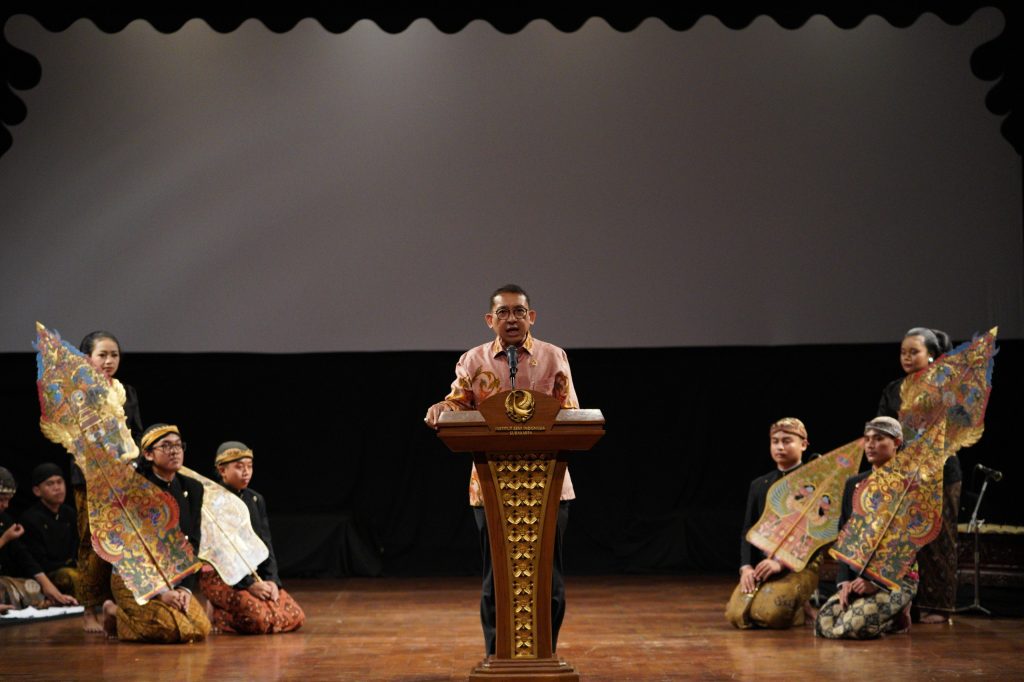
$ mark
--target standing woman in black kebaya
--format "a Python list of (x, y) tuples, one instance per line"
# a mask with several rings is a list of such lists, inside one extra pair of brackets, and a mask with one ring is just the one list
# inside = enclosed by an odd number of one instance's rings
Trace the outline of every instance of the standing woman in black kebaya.
[[(85, 607), (84, 618), (84, 629), (88, 632), (103, 633), (102, 624), (98, 616), (104, 602), (111, 598), (110, 585), (111, 567), (93, 551), (91, 540), (85, 477), (80, 468), (72, 460), (71, 467), (71, 478), (77, 514), (79, 541), (77, 564), (80, 577), (78, 600)], [(83, 339), (79, 348), (95, 369), (102, 372), (113, 382), (121, 361), (121, 347), (115, 336), (107, 331), (94, 331)], [(138, 441), (143, 429), (136, 392), (132, 386), (122, 383), (126, 396), (124, 408), (128, 427), (134, 440)]]
[[(957, 522), (960, 500), (962, 473), (958, 458), (955, 454), (947, 458), (943, 471), (943, 492), (942, 527), (936, 539), (922, 549), (918, 555), (920, 581), (916, 602), (922, 624), (944, 624), (955, 609), (957, 584)], [(905, 376), (890, 383), (883, 389), (877, 415), (898, 418), (901, 405), (901, 387), (906, 376), (925, 369), (952, 347), (948, 335), (940, 330), (916, 327), (906, 333), (901, 343), (900, 362)]]

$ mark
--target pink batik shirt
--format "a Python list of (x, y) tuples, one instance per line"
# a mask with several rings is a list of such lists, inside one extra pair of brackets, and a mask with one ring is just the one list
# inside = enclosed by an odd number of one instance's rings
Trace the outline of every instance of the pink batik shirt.
[[(481, 401), (501, 391), (511, 389), (508, 360), (500, 341), (497, 337), (494, 341), (477, 346), (463, 354), (456, 365), (456, 377), (444, 402), (456, 411), (475, 410)], [(578, 408), (579, 404), (572, 382), (566, 351), (556, 346), (536, 339), (529, 334), (520, 349), (516, 382), (516, 388), (553, 396), (560, 401), (562, 408)], [(469, 501), (471, 506), (484, 506), (478, 475), (474, 466), (471, 472), (469, 488)], [(560, 495), (562, 501), (575, 499), (571, 478), (566, 468)]]

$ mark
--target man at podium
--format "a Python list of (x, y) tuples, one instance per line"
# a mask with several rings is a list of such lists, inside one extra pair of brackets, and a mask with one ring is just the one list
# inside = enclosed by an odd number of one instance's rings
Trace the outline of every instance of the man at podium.
[[(476, 410), (483, 400), (501, 391), (516, 388), (553, 396), (560, 401), (562, 408), (578, 408), (579, 404), (572, 382), (567, 355), (563, 349), (532, 337), (530, 330), (536, 319), (536, 311), (530, 308), (529, 296), (519, 285), (507, 284), (494, 291), (489, 300), (489, 312), (484, 315), (485, 324), (495, 333), (495, 339), (464, 352), (455, 368), (456, 377), (446, 398), (428, 409), (425, 420), (428, 426), (436, 428), (439, 415), (445, 411)], [(469, 487), (469, 502), (473, 509), (479, 532), (483, 563), (483, 579), (481, 601), (481, 618), (487, 656), (495, 653), (496, 627), (495, 595), (487, 526), (478, 474), (473, 467)], [(575, 497), (570, 476), (566, 469), (560, 496), (552, 576), (552, 652), (556, 648), (559, 629), (565, 614), (565, 597), (561, 543), (568, 522), (569, 502)]]

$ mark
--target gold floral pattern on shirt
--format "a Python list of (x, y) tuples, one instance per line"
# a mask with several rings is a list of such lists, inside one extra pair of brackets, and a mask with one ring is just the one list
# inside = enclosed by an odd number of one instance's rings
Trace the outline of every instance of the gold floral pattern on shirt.
[[(472, 376), (468, 378), (461, 376), (457, 378), (452, 390), (446, 398), (446, 402), (456, 403), (461, 406), (474, 405), (501, 391), (501, 381), (495, 373), (482, 367), (476, 369)], [(460, 409), (475, 409), (475, 407), (461, 407)]]

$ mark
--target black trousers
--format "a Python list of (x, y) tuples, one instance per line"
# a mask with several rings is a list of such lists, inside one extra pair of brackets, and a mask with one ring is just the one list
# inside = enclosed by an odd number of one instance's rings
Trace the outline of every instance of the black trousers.
[[(489, 544), (489, 538), (484, 507), (474, 507), (474, 514), (479, 534), (483, 565), (483, 577), (480, 609), (486, 655), (493, 655), (496, 650), (496, 611), (493, 572)], [(562, 541), (568, 522), (570, 501), (562, 501), (559, 506), (555, 539), (552, 578), (551, 601), (552, 631), (552, 652), (556, 650), (559, 630), (565, 615), (565, 589), (564, 585)]]

